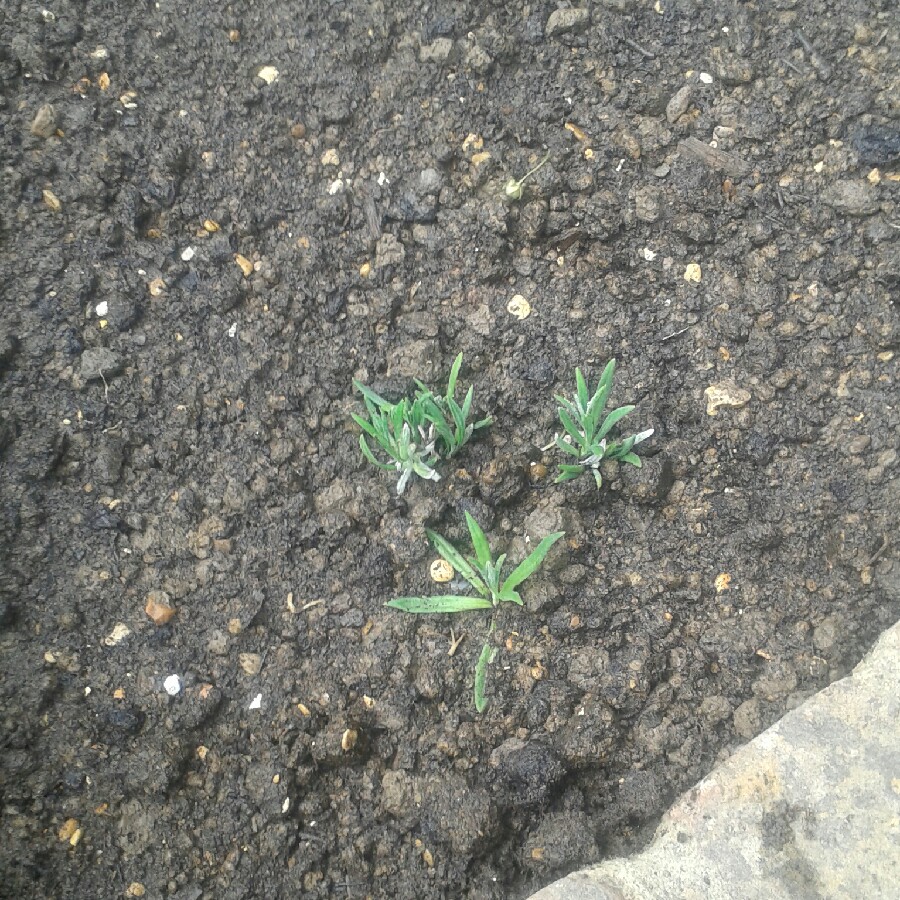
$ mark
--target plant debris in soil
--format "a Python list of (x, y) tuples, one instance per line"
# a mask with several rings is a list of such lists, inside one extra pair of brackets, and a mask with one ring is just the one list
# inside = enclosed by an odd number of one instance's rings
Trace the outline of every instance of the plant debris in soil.
[[(775, 5), (613, 0), (560, 9), (548, 3), (422, 5), (394, 2), (121, 5), (59, 0), (0, 7), (0, 254), (4, 275), (0, 329), (0, 765), (2, 896), (199, 898), (520, 898), (570, 869), (641, 846), (672, 799), (738, 745), (852, 667), (900, 610), (897, 515), (900, 234), (900, 37), (895, 3), (779, 0)], [(491, 707), (476, 716), (469, 684), (485, 628), (385, 609), (390, 596), (429, 590), (428, 527), (459, 543), (467, 511), (517, 560), (548, 533), (566, 531), (565, 545), (529, 583), (525, 609), (498, 616)], [(460, 351), (481, 409), (496, 420), (461, 451), (440, 483), (412, 483), (403, 498), (359, 453), (353, 378), (390, 397), (441, 378)], [(554, 393), (565, 392), (577, 365), (593, 383), (610, 357), (620, 364), (612, 403), (634, 403), (653, 434), (639, 468), (606, 466), (600, 493), (591, 478), (553, 486)], [(533, 170), (513, 200), (503, 186)]]

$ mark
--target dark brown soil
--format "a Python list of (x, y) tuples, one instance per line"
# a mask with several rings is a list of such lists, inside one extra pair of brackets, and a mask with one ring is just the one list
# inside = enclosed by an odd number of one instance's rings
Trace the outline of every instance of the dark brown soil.
[[(554, 16), (554, 3), (268, 2), (224, 4), (53, 2), (0, 7), (0, 257), (4, 279), (0, 332), (0, 688), (1, 896), (21, 898), (360, 898), (520, 898), (569, 869), (638, 847), (676, 794), (798, 702), (846, 672), (900, 612), (897, 545), (900, 228), (900, 36), (895, 2), (593, 2), (587, 20)], [(567, 544), (523, 590), (527, 607), (502, 612), (484, 715), (472, 708), (472, 676), (486, 626), (482, 616), (415, 618), (383, 607), (393, 595), (429, 589), (426, 525), (460, 540), (463, 510), (474, 512), (499, 550), (565, 527)], [(439, 385), (460, 350), (480, 408), (496, 419), (435, 485), (419, 482), (398, 502), (391, 477), (368, 466), (358, 452), (351, 378), (396, 392), (417, 376)], [(620, 361), (615, 400), (639, 405), (628, 424), (655, 428), (643, 470), (613, 471), (599, 494), (590, 480), (553, 486), (554, 392), (570, 392), (576, 364), (595, 379), (611, 356)], [(550, 157), (517, 204), (502, 198), (505, 179), (521, 175), (549, 149)], [(150, 592), (164, 592), (177, 614), (159, 627), (143, 612)], [(722, 385), (745, 403), (708, 414), (706, 388)], [(519, 321), (505, 309), (515, 293), (528, 298), (533, 314)], [(177, 697), (162, 687), (171, 674), (183, 680)], [(450, 627), (466, 636), (451, 658)]]

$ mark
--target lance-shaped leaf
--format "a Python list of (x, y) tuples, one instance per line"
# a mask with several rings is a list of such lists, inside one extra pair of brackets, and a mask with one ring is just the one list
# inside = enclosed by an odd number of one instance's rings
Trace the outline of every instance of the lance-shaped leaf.
[(427, 614), (440, 613), (452, 613), (483, 609), (492, 609), (493, 605), (490, 600), (480, 598), (449, 595), (441, 596), (417, 597), (402, 597), (393, 599), (386, 603), (387, 606), (411, 613), (423, 613)]
[(485, 597), (489, 596), (490, 592), (482, 579), (465, 558), (444, 538), (431, 530), (425, 530), (430, 541), (439, 554), (447, 560), (476, 590)]
[(545, 537), (526, 559), (519, 564), (502, 584), (501, 593), (515, 588), (533, 574), (541, 564), (551, 548), (558, 540), (564, 536), (564, 532), (557, 532)]
[(487, 705), (485, 697), (485, 689), (487, 670), (492, 654), (492, 648), (490, 643), (486, 643), (483, 648), (476, 666), (475, 673), (474, 696), (474, 702), (476, 709), (479, 713), (483, 712)]

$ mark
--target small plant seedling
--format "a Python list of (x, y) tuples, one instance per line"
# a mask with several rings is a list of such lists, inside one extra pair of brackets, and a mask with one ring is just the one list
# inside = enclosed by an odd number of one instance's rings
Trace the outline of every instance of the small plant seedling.
[[(474, 431), (490, 424), (492, 419), (487, 417), (474, 423), (468, 423), (475, 388), (470, 385), (461, 407), (456, 400), (456, 385), (463, 357), (461, 352), (453, 362), (445, 396), (435, 395), (420, 380), (414, 399), (404, 398), (395, 405), (354, 379), (353, 385), (362, 393), (368, 417), (351, 414), (364, 433), (360, 435), (360, 449), (367, 460), (378, 468), (400, 473), (396, 488), (398, 496), (402, 494), (413, 474), (427, 480), (437, 481), (441, 478), (434, 466), (441, 460), (451, 458), (468, 442)], [(386, 462), (377, 458), (366, 436), (392, 461)]]
[(520, 179), (509, 178), (504, 187), (504, 192), (507, 198), (513, 201), (516, 201), (522, 198), (524, 184), (527, 179), (538, 171), (549, 160), (550, 154), (549, 151), (538, 164), (530, 170)]
[[(516, 589), (539, 568), (552, 546), (563, 536), (565, 532), (557, 532), (545, 537), (531, 553), (503, 579), (502, 572), (507, 554), (502, 554), (495, 560), (484, 532), (472, 515), (466, 512), (465, 518), (472, 542), (475, 556), (465, 557), (446, 539), (430, 530), (425, 531), (436, 552), (440, 553), (471, 586), (477, 596), (446, 595), (422, 597), (400, 597), (387, 602), (387, 606), (411, 613), (452, 613), (476, 610), (495, 610), (503, 601), (523, 605), (522, 598)], [(475, 669), (474, 703), (479, 713), (486, 707), (485, 688), (487, 669), (493, 655), (491, 644), (486, 641)], [(494, 630), (495, 622), (492, 616), (489, 634)]]
[(612, 358), (605, 368), (595, 392), (589, 397), (587, 385), (581, 370), (576, 368), (576, 396), (571, 400), (556, 395), (559, 404), (558, 415), (567, 435), (554, 437), (556, 446), (568, 455), (577, 459), (577, 463), (561, 464), (556, 483), (569, 481), (590, 470), (599, 489), (602, 485), (602, 477), (598, 468), (604, 459), (621, 460), (639, 468), (643, 465), (633, 448), (654, 434), (652, 428), (618, 441), (612, 440), (609, 436), (611, 429), (634, 409), (633, 405), (619, 407), (601, 419), (612, 388), (616, 361)]

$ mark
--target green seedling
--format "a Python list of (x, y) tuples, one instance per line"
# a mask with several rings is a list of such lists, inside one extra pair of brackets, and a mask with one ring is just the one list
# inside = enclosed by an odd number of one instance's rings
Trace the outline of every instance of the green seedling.
[(474, 385), (469, 386), (461, 406), (456, 402), (456, 385), (464, 354), (460, 353), (455, 359), (450, 372), (446, 393), (442, 396), (434, 395), (422, 382), (415, 380), (418, 387), (417, 398), (423, 399), (426, 416), (437, 433), (443, 458), (452, 458), (469, 440), (475, 431), (491, 424), (493, 419), (489, 416), (474, 423), (468, 423), (474, 394)]
[(599, 467), (604, 459), (619, 460), (640, 468), (643, 462), (632, 449), (653, 434), (652, 428), (618, 441), (610, 439), (610, 430), (634, 409), (634, 405), (620, 407), (610, 412), (601, 420), (612, 388), (616, 361), (612, 359), (606, 366), (593, 396), (589, 396), (586, 382), (580, 369), (575, 368), (576, 394), (572, 401), (557, 395), (559, 418), (567, 435), (561, 437), (557, 435), (554, 440), (556, 446), (568, 455), (577, 459), (577, 463), (559, 464), (560, 473), (555, 483), (570, 481), (590, 470), (599, 489), (603, 485)]
[[(360, 449), (367, 460), (379, 469), (400, 472), (396, 488), (399, 497), (414, 474), (426, 480), (436, 481), (441, 479), (435, 468), (440, 459), (452, 458), (471, 437), (474, 431), (491, 424), (490, 416), (473, 423), (468, 423), (475, 388), (470, 385), (461, 407), (456, 400), (456, 385), (463, 358), (461, 352), (453, 363), (445, 396), (436, 396), (420, 380), (414, 399), (404, 398), (398, 403), (391, 403), (356, 380), (352, 383), (362, 394), (368, 417), (352, 413), (352, 417), (364, 432), (360, 437)], [(378, 459), (368, 441), (367, 435), (388, 458), (389, 462)]]
[[(395, 598), (386, 604), (390, 607), (411, 613), (452, 613), (476, 610), (493, 610), (495, 615), (500, 603), (509, 602), (522, 606), (524, 602), (516, 589), (539, 568), (553, 545), (564, 536), (564, 532), (554, 533), (544, 538), (535, 549), (504, 578), (502, 572), (507, 554), (502, 554), (495, 560), (484, 532), (473, 516), (466, 512), (465, 519), (472, 541), (474, 556), (465, 557), (448, 540), (428, 529), (426, 533), (433, 547), (469, 584), (477, 596), (444, 595)], [(477, 712), (482, 712), (486, 706), (485, 691), (486, 674), (493, 655), (491, 644), (487, 641), (482, 650), (475, 671), (474, 701)], [(494, 631), (495, 621), (493, 615), (488, 635)]]
[(505, 183), (504, 192), (507, 198), (514, 201), (521, 199), (523, 192), (524, 183), (528, 178), (536, 173), (549, 160), (550, 154), (549, 151), (540, 162), (520, 179), (511, 178)]

